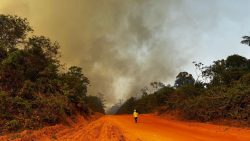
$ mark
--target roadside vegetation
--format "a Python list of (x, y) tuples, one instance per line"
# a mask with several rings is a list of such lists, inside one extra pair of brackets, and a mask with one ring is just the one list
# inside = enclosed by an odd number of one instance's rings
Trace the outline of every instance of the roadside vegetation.
[[(192, 75), (187, 72), (180, 72), (176, 77), (174, 86), (167, 85), (166, 86), (160, 82), (152, 82), (149, 87), (142, 88), (141, 97), (131, 97), (118, 109), (117, 114), (128, 113), (136, 109), (141, 113), (149, 113), (153, 112), (164, 113), (172, 112), (176, 113), (184, 119), (195, 120), (204, 122), (209, 121), (225, 120), (236, 121), (245, 126), (250, 126), (250, 60), (237, 54), (229, 56), (225, 59), (214, 61), (212, 65), (208, 66), (198, 62), (193, 62), (197, 72), (197, 80), (194, 79)], [(244, 35), (242, 43), (250, 46), (250, 37)]]
[(66, 70), (65, 70), (60, 61), (59, 44), (46, 37), (33, 35), (33, 30), (26, 19), (21, 18), (17, 16), (5, 15), (0, 15), (0, 134), (12, 131), (17, 131), (25, 129), (33, 129), (42, 127), (46, 125), (53, 125), (57, 123), (65, 121), (65, 117), (71, 117), (77, 114), (81, 114), (87, 116), (96, 111), (104, 113), (103, 104), (98, 97), (92, 96), (87, 96), (87, 87), (90, 82), (88, 78), (83, 73), (81, 67), (73, 66)]

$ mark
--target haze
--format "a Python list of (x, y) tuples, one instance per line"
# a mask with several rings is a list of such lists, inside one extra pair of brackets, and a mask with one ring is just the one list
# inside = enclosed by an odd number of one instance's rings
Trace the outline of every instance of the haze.
[(208, 65), (213, 61), (224, 58), (229, 55), (234, 54), (239, 54), (248, 58), (250, 55), (250, 48), (240, 45), (241, 36), (246, 35), (250, 35), (250, 20), (249, 16), (250, 10), (250, 1), (246, 0), (208, 0), (127, 0), (51, 0), (0, 0), (0, 13), (7, 14), (13, 14), (27, 18), (34, 29), (37, 35), (44, 35), (55, 41), (59, 42), (61, 46), (62, 60), (68, 67), (74, 65), (81, 66), (86, 76), (90, 79), (91, 83), (88, 94), (95, 95), (99, 92), (104, 93), (107, 106), (114, 104), (121, 98), (125, 99), (130, 96), (140, 93), (140, 89), (152, 81), (161, 81), (167, 84), (173, 82), (178, 72), (186, 70), (194, 74), (194, 68), (191, 61), (198, 61)]

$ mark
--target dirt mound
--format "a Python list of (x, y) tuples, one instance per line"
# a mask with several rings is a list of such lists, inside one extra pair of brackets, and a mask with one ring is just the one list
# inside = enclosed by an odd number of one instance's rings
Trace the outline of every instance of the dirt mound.
[(0, 137), (0, 141), (10, 141), (8, 140), (15, 141), (44, 141), (57, 140), (59, 136), (60, 137), (69, 132), (72, 132), (82, 127), (84, 127), (89, 123), (103, 116), (103, 115), (98, 113), (88, 118), (78, 115), (72, 120), (72, 119), (67, 118), (67, 119), (65, 124), (60, 124), (53, 126), (45, 127), (41, 129), (37, 130), (26, 130), (20, 133), (9, 134), (4, 136)]

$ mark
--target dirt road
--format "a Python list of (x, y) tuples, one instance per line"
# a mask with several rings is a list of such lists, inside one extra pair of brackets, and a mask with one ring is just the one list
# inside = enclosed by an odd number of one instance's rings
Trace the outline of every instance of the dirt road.
[(131, 116), (116, 116), (106, 117), (108, 121), (112, 121), (119, 127), (123, 130), (124, 134), (127, 138), (131, 140), (154, 141), (250, 141), (250, 130), (239, 129), (235, 128), (230, 128), (223, 126), (217, 126), (208, 124), (184, 122), (175, 120), (168, 119), (164, 119), (156, 116), (150, 115), (141, 116), (138, 124), (135, 124), (130, 120)]
[(59, 141), (250, 141), (250, 129), (231, 128), (224, 126), (213, 125), (200, 123), (178, 121), (178, 120), (167, 119), (160, 117), (152, 115), (140, 115), (139, 119), (139, 123), (135, 124), (132, 119), (131, 115), (122, 115), (120, 116), (104, 116), (101, 118), (88, 124), (89, 123), (84, 122), (80, 122), (72, 127), (58, 127), (58, 129), (51, 129), (56, 131), (52, 134), (45, 136), (40, 133), (35, 136), (27, 138), (17, 138), (16, 141), (20, 140), (24, 141), (27, 140), (27, 141), (35, 137), (35, 140), (42, 141), (58, 140)]

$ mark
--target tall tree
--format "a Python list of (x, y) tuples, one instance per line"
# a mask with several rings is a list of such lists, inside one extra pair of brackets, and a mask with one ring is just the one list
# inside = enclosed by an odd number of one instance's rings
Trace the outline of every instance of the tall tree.
[(180, 87), (186, 85), (192, 85), (196, 82), (195, 81), (193, 77), (192, 74), (190, 74), (187, 72), (180, 72), (176, 77), (175, 83), (175, 87)]
[(246, 58), (236, 54), (234, 55), (228, 56), (226, 60), (223, 59), (221, 60), (214, 61), (213, 65), (212, 65), (205, 70), (204, 73), (206, 73), (206, 75), (210, 76), (211, 80), (211, 85), (230, 85), (231, 83), (240, 79), (240, 77), (247, 73), (249, 69), (249, 60), (246, 59)]
[(82, 68), (75, 66), (71, 66), (73, 67), (70, 67), (67, 73), (63, 74), (62, 78), (63, 80), (63, 84), (61, 85), (64, 85), (66, 91), (64, 93), (68, 96), (71, 101), (77, 103), (84, 100), (83, 99), (86, 97), (87, 90), (87, 86), (89, 83), (89, 82), (88, 78), (83, 75), (82, 72)]
[(156, 82), (151, 82), (150, 85), (151, 85), (153, 89), (153, 93), (154, 93), (160, 89), (166, 86), (163, 84), (165, 83), (159, 82), (154, 81)]
[(15, 16), (8, 15), (4, 15), (0, 14), (0, 46), (4, 48), (6, 51), (10, 51), (16, 48), (16, 45), (20, 43), (23, 43), (26, 38), (27, 34), (33, 31), (26, 19), (23, 19), (19, 17)]

